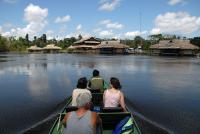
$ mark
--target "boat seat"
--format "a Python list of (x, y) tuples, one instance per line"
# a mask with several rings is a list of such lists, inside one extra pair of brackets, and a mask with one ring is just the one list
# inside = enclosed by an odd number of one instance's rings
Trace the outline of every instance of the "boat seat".
[(65, 107), (66, 114), (68, 112), (79, 110), (78, 109), (78, 107), (74, 106), (69, 106)]
[(94, 106), (102, 106), (103, 102), (103, 93), (92, 93), (92, 102)]
[(128, 116), (132, 117), (131, 116), (131, 113), (127, 112), (119, 112), (115, 113), (98, 113), (102, 121), (102, 123), (103, 129), (108, 130), (113, 130), (118, 123), (123, 119)]
[(90, 92), (93, 93), (101, 93), (100, 89), (90, 89)]
[(123, 112), (123, 108), (121, 107), (104, 107), (103, 109), (102, 107), (102, 112), (105, 113), (118, 112)]

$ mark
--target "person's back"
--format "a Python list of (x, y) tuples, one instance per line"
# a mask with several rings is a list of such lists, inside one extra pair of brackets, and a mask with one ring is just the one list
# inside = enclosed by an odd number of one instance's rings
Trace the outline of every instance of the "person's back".
[(71, 112), (66, 113), (66, 114), (62, 122), (64, 126), (62, 129), (62, 133), (65, 134), (102, 134), (102, 130), (100, 126), (101, 126), (101, 120), (97, 113), (90, 111), (91, 103), (91, 99), (92, 97), (90, 93), (84, 92), (85, 93), (81, 93), (77, 96), (76, 101), (78, 109), (77, 111)]
[(73, 90), (72, 95), (72, 106), (77, 106), (76, 100), (77, 96), (81, 93), (86, 93), (84, 92), (91, 94), (91, 93), (87, 88), (87, 79), (84, 77), (81, 78), (80, 77), (77, 83), (77, 88)]
[(89, 84), (88, 86), (92, 89), (90, 90), (100, 90), (102, 93), (104, 90), (104, 82), (103, 77), (102, 79), (99, 75), (99, 71), (95, 69), (93, 72), (93, 77), (90, 79)]
[(77, 88), (73, 90), (72, 95), (72, 106), (77, 106), (76, 100), (77, 96), (81, 93), (85, 93), (86, 92), (91, 94), (91, 92), (87, 89), (83, 89)]
[(105, 100), (104, 103), (104, 107), (118, 107), (120, 103), (120, 96), (121, 94), (119, 90), (117, 91), (113, 91), (110, 89), (108, 90), (106, 90), (104, 96)]
[(111, 88), (106, 90), (103, 95), (104, 107), (117, 107), (121, 106), (122, 107), (124, 111), (126, 111), (124, 99), (124, 95), (123, 94), (120, 90), (121, 89), (121, 85), (118, 79), (114, 77), (113, 76), (110, 80), (110, 84)]
[(90, 80), (91, 85), (90, 86), (91, 89), (95, 89), (95, 90), (99, 89), (99, 90), (103, 91), (104, 87), (104, 83), (103, 79), (99, 76), (95, 77), (91, 77), (93, 78)]
[(94, 134), (94, 130), (90, 120), (91, 120), (91, 111), (88, 110), (86, 113), (79, 117), (76, 113), (77, 112), (71, 112), (68, 118), (67, 125), (65, 129), (63, 129), (63, 134)]

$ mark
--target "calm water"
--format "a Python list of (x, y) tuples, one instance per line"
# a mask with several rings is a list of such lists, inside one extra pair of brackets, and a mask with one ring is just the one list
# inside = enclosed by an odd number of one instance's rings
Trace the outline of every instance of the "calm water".
[(133, 56), (116, 56), (94, 55), (81, 55), (59, 54), (0, 54), (0, 127), (0, 133), (6, 134), (15, 133), (20, 133), (24, 130), (30, 127), (51, 115), (59, 104), (68, 96), (70, 96), (72, 89), (76, 86), (76, 82), (79, 77), (84, 76), (90, 79), (92, 70), (95, 68), (99, 69), (105, 80), (109, 80), (111, 76), (119, 77), (123, 87), (122, 89), (134, 111), (140, 114), (147, 119), (160, 125), (174, 133), (185, 134), (189, 133), (196, 134), (200, 133), (200, 59), (191, 58), (161, 57)]

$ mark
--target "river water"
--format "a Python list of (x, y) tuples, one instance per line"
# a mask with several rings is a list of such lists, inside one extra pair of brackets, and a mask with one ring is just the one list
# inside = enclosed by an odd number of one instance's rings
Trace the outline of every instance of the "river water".
[(0, 54), (0, 127), (0, 133), (5, 134), (20, 133), (47, 118), (54, 112), (57, 107), (65, 98), (70, 96), (72, 91), (76, 86), (76, 82), (79, 77), (85, 76), (89, 79), (91, 77), (93, 69), (99, 69), (104, 79), (108, 81), (111, 76), (118, 77), (120, 80), (122, 85), (122, 89), (133, 112), (137, 113), (142, 116), (140, 117), (155, 123), (166, 129), (171, 133), (184, 134), (200, 134), (200, 59), (193, 58), (167, 57), (161, 57), (137, 56), (129, 55), (125, 56), (117, 55), (113, 56), (105, 55), (87, 55), (65, 54)]

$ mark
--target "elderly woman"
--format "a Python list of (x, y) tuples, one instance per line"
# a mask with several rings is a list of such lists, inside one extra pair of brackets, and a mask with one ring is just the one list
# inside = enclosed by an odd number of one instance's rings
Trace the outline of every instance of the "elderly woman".
[(87, 81), (86, 77), (82, 77), (81, 79), (80, 77), (77, 83), (77, 88), (73, 90), (72, 97), (72, 106), (77, 106), (76, 100), (77, 96), (81, 93), (85, 93), (85, 92), (90, 94), (91, 96), (91, 92), (87, 89)]
[(91, 94), (87, 92), (85, 92), (79, 94), (76, 99), (76, 102), (78, 109), (77, 111), (70, 112), (66, 114), (62, 122), (64, 124), (65, 128), (63, 128), (62, 133), (65, 134), (96, 134), (97, 132), (97, 125), (101, 123), (101, 121), (97, 113), (90, 111), (91, 98), (92, 98)]

